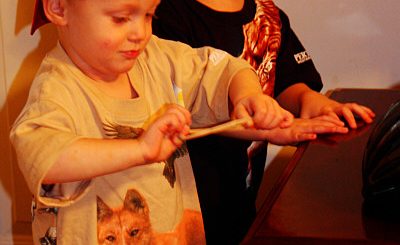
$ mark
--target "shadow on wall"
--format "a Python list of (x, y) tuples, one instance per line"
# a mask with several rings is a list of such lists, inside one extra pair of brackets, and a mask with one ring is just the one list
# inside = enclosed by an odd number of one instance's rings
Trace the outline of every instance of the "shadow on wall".
[[(48, 51), (55, 46), (56, 42), (55, 38), (57, 34), (55, 29), (49, 25), (42, 28), (33, 35), (40, 35), (40, 40), (37, 47), (28, 54), (21, 63), (21, 64), (13, 80), (10, 88), (9, 88), (7, 100), (9, 104), (10, 112), (10, 121), (13, 122), (19, 114), (25, 103), (28, 95), (30, 86), (33, 79), (40, 65), (40, 64), (46, 53)], [(32, 37), (26, 36), (27, 39)]]
[[(2, 213), (9, 213), (14, 223), (23, 220), (30, 219), (30, 203), (31, 195), (18, 168), (16, 157), (14, 151), (9, 148), (10, 144), (8, 140), (9, 129), (21, 111), (26, 102), (28, 95), (30, 86), (44, 56), (51, 48), (55, 46), (57, 34), (55, 28), (50, 25), (46, 25), (33, 35), (40, 36), (39, 44), (23, 57), (23, 60), (19, 61), (20, 66), (16, 69), (17, 71), (11, 81), (7, 81), (8, 89), (6, 101), (1, 107), (0, 115), (6, 119), (4, 123), (4, 135), (0, 140), (4, 142), (5, 147), (3, 148), (6, 153), (4, 166), (5, 171), (1, 171), (0, 176), (0, 186), (4, 187), (4, 195), (12, 201), (12, 211), (3, 210)], [(3, 28), (3, 39), (15, 40), (19, 43), (31, 43), (32, 36), (24, 31), (30, 27), (33, 14), (35, 0), (18, 0), (17, 4), (15, 26), (14, 28)], [(5, 68), (9, 67), (12, 62), (7, 60), (7, 55), (14, 52), (19, 56), (24, 49), (10, 51), (10, 47), (4, 46), (5, 57)]]
[[(41, 62), (45, 55), (56, 43), (57, 34), (55, 28), (50, 25), (46, 25), (36, 31), (35, 35), (40, 35), (40, 40), (37, 47), (30, 52), (23, 60), (13, 80), (8, 92), (8, 96), (7, 100), (9, 104), (10, 112), (10, 121), (13, 122), (19, 114), (26, 101), (31, 83), (39, 67)], [(30, 27), (34, 9), (34, 1), (30, 0), (19, 0), (18, 2), (16, 19), (15, 23), (14, 36), (20, 35), (20, 38), (29, 40), (33, 37), (28, 34), (26, 35), (21, 35), (21, 31), (27, 27)]]

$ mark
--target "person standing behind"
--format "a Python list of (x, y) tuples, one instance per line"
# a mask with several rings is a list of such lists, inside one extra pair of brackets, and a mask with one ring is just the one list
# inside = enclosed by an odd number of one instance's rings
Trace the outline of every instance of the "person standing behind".
[[(325, 122), (330, 122), (340, 127), (346, 122), (351, 129), (357, 127), (354, 115), (358, 116), (367, 123), (372, 122), (374, 114), (370, 109), (358, 104), (342, 104), (332, 100), (319, 93), (323, 85), (320, 76), (308, 54), (292, 29), (287, 15), (270, 0), (163, 0), (158, 7), (153, 22), (153, 33), (159, 37), (183, 42), (195, 47), (210, 46), (224, 50), (235, 56), (239, 56), (247, 60), (257, 71), (265, 93), (275, 97), (280, 104), (298, 117), (291, 126), (285, 129), (273, 129), (276, 135), (271, 142), (279, 145), (292, 144), (302, 141), (315, 139), (319, 133), (339, 133), (334, 127), (326, 127)], [(208, 244), (237, 244), (243, 238), (256, 215), (255, 201), (264, 171), (267, 151), (267, 142), (253, 142), (215, 135), (191, 141), (187, 144), (196, 181)], [(291, 141), (284, 140), (282, 135), (292, 135)], [(248, 172), (252, 176), (248, 182)], [(249, 171), (249, 161), (251, 166)]]

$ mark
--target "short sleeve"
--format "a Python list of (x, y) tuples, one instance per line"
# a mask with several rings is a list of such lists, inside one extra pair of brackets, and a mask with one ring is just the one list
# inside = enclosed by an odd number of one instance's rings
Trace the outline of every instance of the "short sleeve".
[(31, 97), (20, 116), (16, 121), (10, 133), (10, 138), (18, 157), (18, 163), (30, 190), (39, 201), (46, 205), (53, 206), (60, 206), (67, 205), (82, 194), (84, 190), (88, 186), (89, 182), (81, 182), (60, 184), (49, 187), (42, 186), (42, 180), (63, 150), (69, 145), (81, 138), (73, 132), (75, 126), (71, 117), (61, 106), (51, 100), (43, 99), (39, 97), (33, 98)]
[(292, 29), (291, 29), (289, 20), (286, 14), (280, 10), (280, 15), (282, 24), (281, 35), (282, 40), (280, 49), (278, 55), (276, 67), (275, 96), (277, 96), (288, 87), (297, 83), (304, 83), (313, 90), (320, 91), (323, 85), (322, 82), (321, 77), (314, 64), (311, 58)]

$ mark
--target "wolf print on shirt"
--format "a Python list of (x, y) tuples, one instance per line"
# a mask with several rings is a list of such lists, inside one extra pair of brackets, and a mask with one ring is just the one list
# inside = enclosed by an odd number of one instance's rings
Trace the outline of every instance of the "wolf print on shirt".
[(153, 231), (151, 225), (149, 208), (146, 201), (140, 193), (134, 189), (129, 189), (126, 194), (122, 207), (113, 208), (109, 207), (100, 197), (97, 197), (97, 232), (99, 245), (107, 245), (111, 244), (116, 245), (147, 244), (151, 245), (166, 244), (177, 244), (181, 245), (192, 244), (205, 244), (204, 237), (204, 231), (202, 227), (202, 220), (201, 213), (197, 211), (185, 210), (181, 220), (175, 230), (167, 233), (158, 233)]
[(122, 208), (113, 209), (107, 206), (101, 198), (97, 196), (97, 225), (98, 243), (103, 245), (108, 244), (149, 244), (152, 238), (152, 234), (148, 207), (145, 201), (139, 193), (135, 190), (129, 190), (126, 195)]

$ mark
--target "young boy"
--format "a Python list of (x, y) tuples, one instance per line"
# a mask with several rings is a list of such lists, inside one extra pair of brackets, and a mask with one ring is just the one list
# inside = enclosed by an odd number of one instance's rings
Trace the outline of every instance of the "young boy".
[[(256, 75), (246, 62), (232, 57), (219, 50), (209, 48), (193, 49), (183, 44), (159, 39), (151, 34), (151, 19), (160, 0), (44, 0), (37, 0), (32, 32), (42, 24), (50, 22), (56, 25), (59, 36), (59, 44), (44, 59), (33, 83), (27, 103), (11, 130), (10, 136), (17, 153), (20, 167), (33, 195), (33, 235), (35, 244), (205, 244), (204, 232), (194, 179), (188, 156), (181, 144), (188, 132), (190, 123), (194, 127), (205, 127), (234, 118), (251, 117), (255, 128), (266, 129), (289, 126), (293, 119), (292, 115), (283, 109), (272, 99), (262, 93)], [(178, 101), (173, 89), (182, 89), (184, 108), (177, 105)]]

